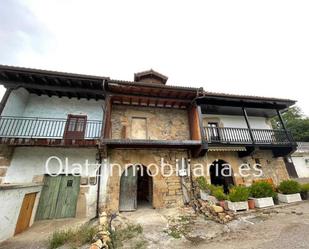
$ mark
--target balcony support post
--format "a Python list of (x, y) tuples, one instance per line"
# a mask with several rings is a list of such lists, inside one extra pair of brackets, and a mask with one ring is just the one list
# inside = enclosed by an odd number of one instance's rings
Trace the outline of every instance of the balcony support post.
[(281, 124), (281, 126), (285, 133), (287, 137), (288, 141), (292, 142), (289, 134), (286, 127), (285, 123), (281, 114), (280, 110), (276, 109), (277, 114), (279, 118), (279, 120)]
[(4, 109), (8, 99), (13, 89), (11, 88), (7, 88), (0, 104), (0, 115), (1, 115)]
[(286, 126), (282, 117), (280, 110), (277, 109), (276, 111), (279, 118), (279, 120), (283, 129), (286, 131)]
[(245, 107), (242, 107), (242, 109), (244, 116), (248, 129), (250, 136), (250, 137), (251, 138), (253, 145), (255, 142), (251, 128), (248, 118), (247, 112)]

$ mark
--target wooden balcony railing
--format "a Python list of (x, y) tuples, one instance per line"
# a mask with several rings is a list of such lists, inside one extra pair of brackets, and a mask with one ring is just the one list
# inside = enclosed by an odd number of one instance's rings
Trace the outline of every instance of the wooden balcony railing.
[(293, 138), (289, 131), (286, 131), (282, 129), (251, 129), (253, 140), (251, 137), (249, 129), (245, 128), (224, 128), (208, 127), (204, 127), (205, 136), (208, 143), (213, 143), (242, 144), (246, 145), (251, 144), (288, 144), (293, 143)]
[[(22, 138), (29, 139), (33, 138), (52, 139), (68, 139), (65, 137), (65, 133), (67, 126), (67, 119), (42, 118), (20, 117), (14, 117), (0, 116), (0, 138)], [(101, 135), (102, 125), (102, 121), (91, 120), (87, 120), (84, 129), (84, 135), (82, 139), (99, 139)]]

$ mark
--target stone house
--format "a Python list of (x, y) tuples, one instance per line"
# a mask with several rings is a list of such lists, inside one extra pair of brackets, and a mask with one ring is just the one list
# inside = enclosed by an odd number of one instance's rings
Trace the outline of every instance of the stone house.
[[(0, 66), (0, 81), (7, 89), (0, 106), (0, 201), (7, 204), (0, 207), (0, 241), (24, 230), (36, 220), (72, 217), (95, 217), (100, 207), (113, 211), (123, 211), (134, 210), (143, 205), (160, 208), (182, 205), (190, 198), (191, 184), (195, 176), (192, 172), (198, 170), (213, 184), (227, 185), (232, 184), (241, 184), (250, 185), (256, 177), (272, 178), (275, 184), (289, 177), (284, 158), (296, 150), (296, 145), (291, 135), (285, 128), (280, 113), (296, 102), (291, 100), (271, 98), (212, 93), (201, 88), (183, 87), (167, 85), (167, 77), (152, 70), (134, 74), (134, 81), (123, 81), (102, 77), (6, 66)], [(273, 130), (268, 119), (278, 114), (282, 125), (281, 129)], [(243, 177), (241, 172), (241, 164), (246, 164), (250, 176)], [(227, 167), (234, 174), (225, 177), (221, 171)], [(252, 173), (259, 170), (263, 172), (257, 177)], [(260, 168), (253, 168), (256, 163)], [(215, 174), (219, 168), (221, 173)]]

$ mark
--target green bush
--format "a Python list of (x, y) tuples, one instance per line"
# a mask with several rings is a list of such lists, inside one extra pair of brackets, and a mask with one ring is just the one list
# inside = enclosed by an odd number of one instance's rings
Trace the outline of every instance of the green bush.
[(212, 190), (211, 195), (215, 196), (218, 201), (222, 201), (227, 199), (227, 195), (225, 194), (222, 186), (215, 186)]
[(207, 182), (205, 177), (201, 176), (197, 178), (197, 182), (200, 189), (204, 191), (210, 191), (210, 186)]
[(98, 231), (98, 228), (87, 223), (79, 227), (75, 228), (70, 228), (62, 230), (57, 230), (53, 233), (49, 239), (49, 244), (48, 248), (50, 249), (54, 249), (59, 247), (65, 244), (69, 244), (72, 248), (83, 245), (87, 243), (90, 243), (95, 235)]
[(228, 199), (232, 202), (238, 202), (247, 201), (249, 197), (250, 192), (248, 187), (242, 186), (235, 186), (230, 189), (230, 194), (229, 192)]
[(281, 182), (278, 188), (279, 192), (283, 194), (291, 194), (300, 193), (301, 189), (301, 185), (297, 182), (293, 180), (286, 180)]
[(272, 185), (271, 184), (267, 182), (261, 181), (262, 182), (257, 182), (252, 184), (250, 188), (250, 196), (254, 198), (258, 198), (273, 197), (275, 196), (275, 192)]
[(301, 192), (304, 193), (309, 192), (309, 183), (305, 184), (302, 184), (301, 187)]

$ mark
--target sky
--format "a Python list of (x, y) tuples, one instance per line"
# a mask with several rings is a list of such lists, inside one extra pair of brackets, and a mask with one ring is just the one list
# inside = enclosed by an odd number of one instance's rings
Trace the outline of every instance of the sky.
[[(132, 80), (134, 73), (152, 68), (169, 77), (168, 84), (181, 86), (202, 87), (208, 91), (287, 98), (297, 100), (297, 104), (309, 117), (309, 99), (308, 94), (309, 72), (309, 0), (261, 0), (257, 1), (245, 0), (186, 0), (115, 0), (111, 1), (99, 0), (0, 0), (0, 64), (112, 77), (113, 79)], [(5, 90), (0, 87), (0, 99)]]

